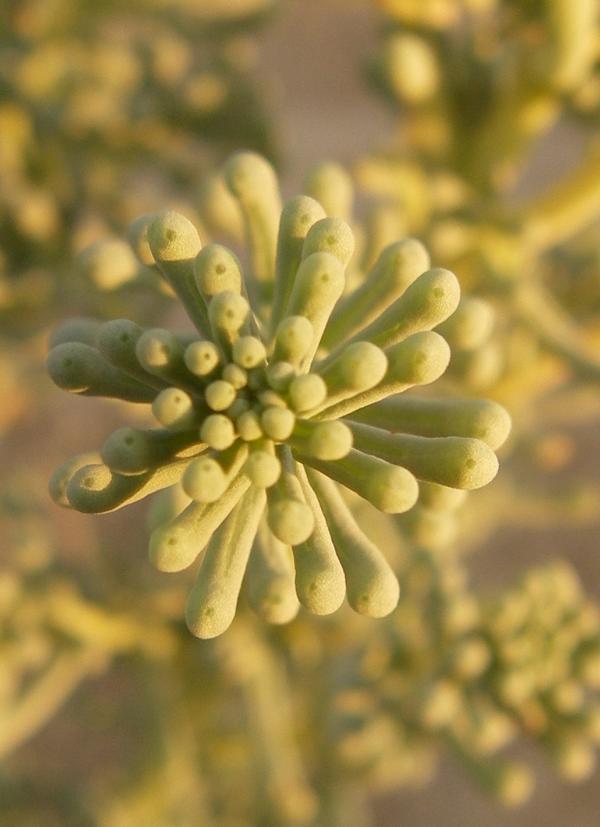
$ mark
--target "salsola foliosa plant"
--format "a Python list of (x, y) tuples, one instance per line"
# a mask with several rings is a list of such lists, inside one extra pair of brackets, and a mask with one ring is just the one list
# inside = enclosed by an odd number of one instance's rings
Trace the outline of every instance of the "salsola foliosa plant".
[(447, 342), (433, 329), (451, 316), (460, 303), (458, 279), (447, 269), (431, 268), (427, 251), (413, 238), (387, 244), (367, 273), (353, 274), (354, 288), (345, 293), (345, 271), (354, 251), (353, 231), (343, 219), (326, 215), (321, 203), (307, 195), (296, 196), (282, 206), (277, 178), (268, 162), (253, 153), (239, 153), (227, 162), (222, 175), (243, 216), (247, 240), (247, 267), (229, 248), (213, 243), (203, 248), (194, 224), (173, 211), (143, 216), (130, 229), (134, 248), (155, 265), (182, 302), (196, 329), (191, 333), (141, 327), (127, 320), (67, 322), (53, 334), (47, 365), (54, 383), (72, 392), (150, 405), (160, 427), (146, 429), (123, 427), (111, 434), (98, 453), (77, 455), (57, 471), (50, 485), (55, 501), (83, 512), (106, 513), (180, 483), (189, 504), (151, 533), (150, 559), (162, 572), (186, 569), (203, 553), (185, 615), (192, 633), (205, 639), (221, 634), (232, 622), (244, 577), (250, 603), (265, 620), (282, 624), (295, 616), (300, 604), (315, 614), (334, 613), (346, 596), (354, 611), (376, 618), (390, 614), (398, 603), (399, 583), (384, 555), (352, 515), (350, 491), (387, 515), (407, 512), (417, 501), (420, 480), (455, 489), (476, 489), (488, 483), (498, 471), (494, 450), (506, 438), (510, 425), (508, 414), (496, 403), (448, 401), (402, 395), (403, 391), (432, 382), (444, 372), (450, 356)]

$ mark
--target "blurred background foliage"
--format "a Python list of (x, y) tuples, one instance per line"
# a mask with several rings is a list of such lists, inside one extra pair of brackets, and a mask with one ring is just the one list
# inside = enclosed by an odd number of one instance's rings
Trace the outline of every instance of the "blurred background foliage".
[[(0, 613), (0, 793), (4, 818), (13, 826), (185, 827), (199, 824), (319, 827), (435, 823), (526, 824), (536, 815), (549, 824), (596, 824), (593, 782), (570, 794), (552, 778), (583, 782), (592, 775), (600, 732), (600, 636), (597, 575), (600, 292), (597, 230), (600, 213), (600, 9), (597, 0), (383, 0), (348, 3), (260, 2), (10, 0), (0, 10), (0, 430), (2, 442)], [(415, 510), (398, 518), (363, 516), (399, 572), (403, 590), (399, 608), (388, 620), (371, 621), (345, 611), (326, 619), (302, 614), (286, 627), (266, 627), (243, 606), (231, 630), (214, 642), (198, 642), (181, 622), (187, 578), (154, 574), (146, 560), (145, 508), (100, 519), (58, 512), (46, 499), (46, 478), (63, 456), (100, 440), (125, 416), (119, 403), (78, 401), (51, 390), (41, 370), (49, 328), (71, 312), (103, 318), (125, 316), (148, 324), (174, 315), (173, 305), (119, 239), (131, 218), (167, 205), (184, 211), (207, 239), (236, 236), (235, 226), (216, 209), (224, 201), (214, 166), (231, 148), (255, 148), (279, 162), (296, 188), (317, 156), (352, 162), (361, 214), (380, 245), (410, 232), (426, 242), (436, 264), (454, 268), (468, 297), (444, 331), (455, 353), (445, 381), (447, 395), (488, 395), (508, 406), (515, 424), (498, 479), (486, 490), (456, 499), (423, 495)], [(502, 812), (461, 784), (456, 765), (494, 800), (512, 807), (533, 800), (520, 814)], [(419, 794), (395, 790), (425, 785)], [(443, 780), (433, 781), (440, 760)]]

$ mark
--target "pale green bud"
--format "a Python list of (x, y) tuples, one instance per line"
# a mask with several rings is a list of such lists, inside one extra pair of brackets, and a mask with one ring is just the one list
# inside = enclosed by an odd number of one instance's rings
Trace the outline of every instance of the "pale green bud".
[(224, 168), (224, 176), (228, 188), (237, 199), (243, 214), (246, 236), (251, 252), (255, 277), (263, 283), (273, 279), (278, 224), (281, 211), (281, 204), (277, 179), (271, 165), (259, 155), (249, 152), (240, 152), (229, 159)]
[(237, 365), (238, 364), (228, 363), (223, 369), (221, 376), (222, 379), (230, 384), (237, 390), (238, 390), (246, 386), (248, 382), (248, 376), (247, 371)]
[(309, 373), (294, 377), (289, 386), (287, 392), (291, 407), (297, 412), (301, 412), (311, 410), (321, 405), (324, 401), (327, 395), (327, 387), (324, 380), (317, 374)]
[(260, 419), (261, 426), (265, 434), (270, 438), (277, 442), (281, 442), (287, 440), (290, 436), (293, 430), (295, 423), (295, 416), (292, 411), (286, 408), (274, 407), (268, 407), (262, 413)]
[(55, 503), (69, 509), (71, 505), (67, 497), (67, 487), (70, 481), (79, 470), (87, 466), (99, 464), (101, 460), (99, 452), (88, 452), (76, 455), (65, 462), (53, 473), (49, 483), (49, 493)]
[(227, 409), (234, 401), (236, 397), (236, 389), (229, 382), (222, 380), (216, 380), (207, 386), (204, 394), (206, 403), (208, 407), (215, 411), (222, 411)]
[(283, 542), (293, 546), (306, 541), (313, 531), (314, 525), (314, 518), (311, 510), (304, 502), (294, 499), (269, 499), (268, 512), (268, 523), (271, 530), (277, 538)]
[(222, 414), (212, 414), (207, 417), (202, 424), (200, 431), (200, 438), (210, 447), (218, 451), (223, 451), (232, 445), (236, 437), (234, 426), (231, 420), (226, 416)]
[(107, 362), (96, 349), (79, 342), (68, 342), (56, 346), (49, 352), (46, 363), (48, 372), (53, 382), (60, 387), (75, 393), (104, 396), (122, 399), (133, 402), (151, 402), (157, 391), (141, 383)]
[(237, 339), (239, 333), (245, 325), (250, 313), (249, 302), (241, 295), (228, 290), (214, 296), (209, 307), (209, 315), (210, 323), (215, 339), (220, 343), (230, 345)]
[(201, 456), (190, 463), (186, 469), (182, 479), (183, 490), (194, 501), (205, 503), (215, 502), (222, 496), (228, 486), (228, 480), (221, 467), (215, 459), (207, 456)]
[(207, 341), (196, 341), (188, 345), (184, 353), (184, 359), (187, 369), (196, 376), (203, 377), (210, 375), (216, 368), (221, 360), (220, 352), (214, 343)]
[(282, 211), (279, 225), (276, 260), (276, 270), (271, 322), (273, 326), (278, 323), (286, 308), (299, 265), (302, 259), (302, 250), (306, 235), (313, 224), (317, 221), (325, 217), (325, 212), (319, 203), (311, 198), (301, 195), (293, 198), (286, 203)]
[(274, 361), (284, 361), (299, 366), (310, 349), (315, 337), (314, 329), (310, 321), (305, 316), (289, 316), (279, 324), (275, 337), (275, 345), (273, 355)]
[(197, 415), (191, 397), (184, 391), (178, 388), (171, 387), (163, 390), (157, 395), (152, 404), (152, 412), (159, 423), (170, 430), (187, 430), (197, 425)]
[(346, 424), (340, 421), (314, 422), (310, 420), (298, 420), (294, 429), (292, 440), (293, 449), (306, 456), (322, 460), (337, 460), (343, 458), (351, 451), (353, 440), (352, 433)]
[(166, 374), (181, 362), (183, 351), (180, 343), (174, 334), (164, 329), (156, 328), (145, 331), (138, 340), (136, 346), (136, 352), (139, 362), (146, 371), (160, 375)]
[(305, 316), (313, 325), (313, 341), (302, 361), (302, 366), (308, 366), (313, 358), (332, 310), (343, 291), (345, 281), (342, 263), (334, 256), (324, 252), (316, 252), (304, 259), (297, 273), (288, 306), (289, 316)]
[(208, 300), (220, 293), (226, 291), (241, 294), (243, 280), (240, 263), (236, 256), (227, 248), (218, 244), (210, 244), (202, 249), (198, 254), (194, 263), (194, 272), (197, 286), (201, 294)]
[(201, 248), (201, 243), (196, 228), (186, 217), (173, 211), (165, 211), (156, 215), (148, 228), (148, 242), (152, 253), (162, 273), (178, 295), (191, 319), (201, 333), (208, 333), (208, 320), (205, 303), (196, 285), (194, 275), (194, 261)]
[(232, 513), (212, 538), (202, 559), (195, 584), (189, 596), (186, 608), (186, 621), (189, 629), (195, 636), (205, 639), (212, 638), (224, 632), (232, 622), (249, 556), (264, 506), (265, 494), (258, 489), (251, 489), (234, 509)]
[(416, 239), (408, 238), (388, 245), (381, 253), (377, 261), (364, 282), (353, 292), (341, 300), (333, 312), (323, 338), (323, 345), (329, 349), (378, 317), (393, 302), (398, 299), (415, 280), (430, 267), (430, 258), (424, 246)]
[(412, 508), (418, 497), (418, 484), (413, 475), (405, 469), (353, 449), (340, 459), (333, 461), (324, 461), (307, 457), (306, 462), (338, 482), (354, 491), (384, 513), (400, 514)]
[(210, 503), (199, 503), (193, 502), (182, 511), (176, 518), (166, 525), (160, 526), (151, 535), (149, 553), (152, 562), (160, 571), (173, 572), (184, 570), (192, 564), (205, 547), (216, 529), (220, 526), (249, 487), (251, 482), (243, 475), (239, 475), (217, 501)]
[(368, 340), (382, 348), (387, 348), (405, 339), (413, 333), (430, 330), (448, 318), (457, 308), (460, 297), (460, 287), (455, 275), (449, 271), (441, 268), (435, 268), (424, 273), (408, 286), (404, 293), (394, 302), (376, 319), (353, 336), (351, 340)]
[(258, 536), (250, 557), (246, 580), (246, 591), (249, 601), (255, 612), (267, 622), (275, 624), (285, 624), (295, 617), (299, 609), (299, 605), (294, 586), (294, 566), (291, 548), (281, 542), (261, 523)]
[(346, 577), (348, 600), (354, 610), (371, 617), (384, 617), (396, 608), (399, 597), (399, 586), (397, 578), (380, 551), (363, 533), (357, 525), (351, 512), (343, 500), (335, 484), (322, 475), (311, 470), (309, 479), (315, 490), (324, 512), (335, 547)]
[(410, 433), (433, 437), (454, 436), (474, 437), (481, 440), (494, 450), (500, 447), (508, 436), (511, 426), (510, 416), (503, 407), (490, 400), (439, 399), (421, 398), (414, 396), (396, 396), (355, 412), (353, 418), (376, 427), (398, 432)]
[(262, 450), (253, 450), (249, 455), (244, 466), (244, 472), (250, 479), (254, 485), (260, 488), (269, 488), (277, 482), (281, 474), (281, 464), (278, 458), (268, 451)]
[(314, 529), (309, 538), (293, 547), (296, 573), (296, 592), (301, 603), (310, 611), (319, 615), (331, 614), (339, 608), (345, 598), (346, 586), (344, 572), (336, 553), (326, 520), (316, 496), (306, 476), (303, 466), (297, 466), (297, 476), (302, 494), (313, 515), (314, 521)]
[(102, 460), (111, 470), (121, 474), (140, 474), (172, 458), (181, 451), (200, 443), (197, 437), (193, 432), (178, 433), (165, 430), (142, 430), (129, 427), (123, 427), (118, 429), (109, 436), (103, 445), (101, 451)]
[(253, 336), (242, 336), (233, 343), (232, 352), (234, 362), (241, 367), (247, 370), (254, 368), (262, 364), (266, 358), (266, 350), (261, 340)]
[(343, 269), (347, 266), (354, 252), (355, 243), (354, 236), (350, 227), (343, 219), (335, 217), (326, 217), (314, 223), (307, 235), (302, 248), (302, 258), (306, 260), (311, 254), (322, 252), (333, 255), (341, 262)]
[(381, 349), (367, 341), (358, 341), (347, 346), (338, 355), (321, 370), (317, 369), (327, 385), (327, 404), (333, 404), (365, 391), (379, 384), (385, 376), (388, 364), (386, 355)]
[(288, 387), (295, 376), (296, 372), (292, 364), (280, 361), (274, 362), (268, 365), (265, 370), (265, 376), (267, 381), (271, 388), (277, 391), (285, 391)]
[(259, 414), (252, 410), (241, 413), (236, 422), (236, 427), (241, 439), (248, 442), (258, 439), (265, 435), (261, 426)]
[(430, 438), (403, 434), (391, 435), (389, 432), (366, 425), (349, 422), (357, 448), (408, 469), (418, 478), (455, 488), (475, 489), (487, 484), (495, 477), (498, 469), (498, 462), (496, 456), (486, 444), (476, 439), (457, 437)]

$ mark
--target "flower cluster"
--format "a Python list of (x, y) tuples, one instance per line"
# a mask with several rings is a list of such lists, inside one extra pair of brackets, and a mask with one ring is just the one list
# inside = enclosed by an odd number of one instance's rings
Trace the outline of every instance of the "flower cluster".
[(440, 743), (455, 751), (474, 778), (506, 804), (516, 806), (528, 798), (535, 780), (530, 769), (502, 753), (518, 737), (529, 737), (545, 749), (563, 778), (577, 782), (589, 776), (596, 764), (595, 751), (600, 739), (600, 708), (597, 701), (600, 684), (600, 624), (596, 607), (585, 597), (575, 573), (566, 563), (552, 563), (529, 570), (519, 583), (490, 600), (476, 598), (468, 589), (463, 570), (455, 563), (443, 565), (428, 553), (413, 554), (402, 572), (406, 588), (385, 645), (375, 650), (368, 645), (354, 653), (354, 682), (346, 679), (335, 696), (339, 758), (348, 767), (368, 769), (375, 784), (424, 781), (431, 775)]
[(253, 277), (245, 278), (241, 262), (231, 250), (215, 242), (202, 248), (196, 228), (183, 216), (171, 211), (142, 217), (132, 226), (131, 239), (142, 259), (158, 268), (182, 302), (197, 330), (192, 334), (139, 326), (128, 320), (68, 322), (54, 334), (47, 364), (54, 383), (75, 393), (106, 396), (151, 405), (158, 429), (121, 428), (109, 436), (98, 455), (79, 455), (58, 470), (50, 486), (55, 501), (84, 512), (105, 513), (180, 482), (190, 503), (176, 517), (154, 529), (150, 543), (150, 558), (161, 571), (179, 571), (191, 565), (205, 548), (187, 608), (187, 624), (198, 637), (217, 636), (231, 624), (246, 570), (248, 598), (256, 610), (269, 621), (283, 623), (295, 616), (300, 604), (318, 615), (336, 611), (345, 597), (357, 612), (379, 618), (397, 606), (400, 584), (385, 557), (358, 524), (339, 484), (388, 515), (406, 512), (417, 502), (420, 480), (458, 489), (480, 488), (495, 476), (498, 464), (493, 450), (507, 437), (510, 423), (507, 413), (494, 403), (401, 396), (403, 391), (434, 381), (445, 371), (450, 355), (446, 341), (433, 329), (454, 313), (461, 297), (457, 279), (448, 269), (431, 268), (426, 249), (413, 238), (387, 244), (367, 273), (347, 293), (345, 271), (353, 255), (354, 235), (346, 221), (326, 214), (320, 203), (308, 195), (295, 196), (281, 208), (278, 184), (270, 164), (253, 153), (239, 153), (225, 164), (224, 177), (243, 214)]

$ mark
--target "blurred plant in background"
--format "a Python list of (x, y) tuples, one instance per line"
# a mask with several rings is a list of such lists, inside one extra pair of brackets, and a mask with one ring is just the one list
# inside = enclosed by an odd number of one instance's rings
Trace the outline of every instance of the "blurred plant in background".
[(119, 229), (145, 208), (173, 198), (192, 209), (200, 182), (219, 154), (241, 144), (274, 155), (274, 138), (258, 84), (253, 78), (256, 50), (251, 34), (275, 8), (274, 0), (247, 3), (141, 2), (116, 3), (31, 0), (5, 4), (0, 12), (1, 41), (0, 46), (0, 173), (3, 183), (0, 208), (0, 308), (3, 330), (24, 333), (46, 319), (79, 288), (78, 306), (81, 312), (85, 303), (97, 313), (102, 291), (111, 291), (136, 280), (138, 273), (131, 255), (113, 270), (113, 283), (92, 283), (100, 291), (91, 298), (89, 280), (82, 285), (69, 270), (74, 251)]
[[(173, 826), (360, 827), (374, 823), (372, 801), (383, 791), (430, 784), (441, 755), (452, 755), (484, 790), (510, 807), (530, 797), (535, 777), (520, 748), (528, 741), (540, 746), (562, 778), (577, 782), (592, 774), (599, 737), (600, 625), (597, 607), (585, 594), (576, 572), (553, 544), (550, 560), (529, 569), (525, 546), (520, 577), (489, 592), (472, 584), (467, 553), (480, 547), (500, 528), (528, 538), (556, 527), (564, 536), (598, 519), (598, 485), (577, 470), (576, 440), (598, 413), (598, 249), (593, 222), (597, 219), (598, 3), (514, 2), (507, 0), (377, 0), (386, 17), (372, 75), (398, 114), (398, 134), (386, 150), (358, 160), (359, 190), (375, 196), (365, 210), (346, 171), (334, 163), (321, 164), (306, 177), (303, 192), (323, 206), (314, 219), (353, 236), (356, 249), (346, 268), (346, 291), (323, 336), (346, 338), (344, 318), (358, 324), (377, 297), (374, 281), (362, 282), (384, 248), (408, 234), (424, 239), (435, 264), (453, 267), (463, 293), (458, 310), (430, 334), (450, 343), (451, 363), (430, 392), (427, 386), (371, 407), (369, 426), (403, 433), (416, 427), (424, 442), (443, 433), (482, 438), (487, 408), (470, 396), (489, 396), (509, 408), (515, 425), (494, 484), (473, 494), (421, 479), (417, 503), (403, 514), (388, 515), (344, 489), (344, 502), (369, 545), (381, 547), (401, 586), (398, 606), (387, 618), (371, 620), (343, 608), (328, 617), (313, 617), (294, 602), (291, 558), (263, 555), (263, 571), (250, 567), (232, 626), (213, 641), (197, 641), (185, 628), (187, 573), (154, 576), (146, 561), (138, 509), (127, 509), (98, 529), (95, 519), (58, 517), (42, 494), (38, 435), (43, 432), (53, 461), (62, 455), (61, 434), (72, 430), (82, 448), (125, 420), (131, 437), (156, 424), (121, 401), (96, 402), (100, 416), (85, 418), (90, 403), (73, 399), (46, 421), (40, 338), (28, 334), (72, 308), (84, 316), (53, 334), (55, 348), (73, 342), (109, 353), (109, 333), (140, 331), (133, 323), (91, 321), (124, 316), (154, 330), (142, 335), (160, 346), (176, 307), (147, 241), (150, 216), (132, 224), (129, 247), (118, 237), (132, 217), (169, 203), (192, 220), (205, 244), (253, 274), (271, 272), (273, 223), (251, 198), (240, 209), (215, 165), (225, 149), (242, 145), (273, 155), (272, 135), (248, 78), (246, 33), (271, 10), (272, 2), (72, 3), (9, 4), (1, 57), (3, 134), (0, 165), (9, 160), (0, 227), (5, 270), (3, 328), (24, 342), (2, 350), (2, 434), (17, 436), (0, 498), (0, 531), (6, 550), (0, 575), (0, 755), (0, 795), (11, 825)], [(544, 144), (563, 135), (586, 146), (586, 160), (539, 196), (527, 176)], [(190, 498), (178, 485), (157, 496), (147, 521), (153, 532), (187, 506)], [(153, 365), (153, 347), (142, 349), (156, 393), (180, 386), (167, 371), (183, 365)], [(267, 318), (271, 296), (261, 280), (246, 296), (258, 317)], [(291, 393), (278, 369), (262, 390), (293, 408)], [(237, 383), (243, 368), (233, 360), (213, 382)], [(73, 252), (100, 238), (80, 259), (79, 276), (67, 279)], [(174, 426), (168, 395), (156, 409), (163, 427)], [(238, 89), (220, 110), (217, 79)], [(109, 438), (101, 460), (124, 460)], [(290, 602), (270, 602), (283, 582)], [(191, 345), (188, 332), (176, 335), (183, 349)], [(197, 476), (203, 497), (212, 482)], [(214, 338), (210, 320), (202, 338)]]

